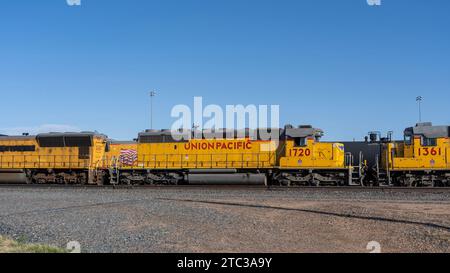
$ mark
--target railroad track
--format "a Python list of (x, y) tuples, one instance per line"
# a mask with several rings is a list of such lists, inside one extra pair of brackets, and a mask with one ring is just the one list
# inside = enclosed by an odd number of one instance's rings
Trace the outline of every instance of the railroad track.
[(72, 185), (50, 184), (24, 184), (0, 183), (0, 188), (53, 188), (68, 189), (66, 188), (81, 189), (146, 189), (160, 190), (167, 189), (182, 189), (187, 190), (194, 189), (217, 190), (269, 190), (280, 191), (315, 190), (334, 191), (332, 190), (357, 191), (409, 191), (432, 192), (445, 192), (450, 191), (450, 187), (386, 187), (372, 187), (350, 186), (293, 186), (289, 187), (283, 186), (272, 186), (268, 187), (264, 186), (234, 185), (165, 185), (135, 185), (131, 186), (123, 185), (105, 185), (101, 186), (95, 185)]

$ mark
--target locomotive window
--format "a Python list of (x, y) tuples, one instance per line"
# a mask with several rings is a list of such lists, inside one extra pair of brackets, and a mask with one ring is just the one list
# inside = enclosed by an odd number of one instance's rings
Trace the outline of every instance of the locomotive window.
[(307, 146), (306, 143), (307, 145), (306, 140), (306, 138), (302, 137), (303, 138), (294, 138), (294, 146), (297, 147), (302, 147)]
[(412, 137), (409, 135), (405, 135), (405, 139), (404, 137), (405, 141), (405, 145), (411, 145), (412, 143)]
[(437, 146), (437, 139), (435, 138), (430, 138), (422, 137), (422, 146), (426, 147), (433, 146)]

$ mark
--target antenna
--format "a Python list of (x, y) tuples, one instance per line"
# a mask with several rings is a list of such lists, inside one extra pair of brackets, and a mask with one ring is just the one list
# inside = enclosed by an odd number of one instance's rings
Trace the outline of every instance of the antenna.
[(416, 102), (418, 102), (419, 118), (419, 122), (422, 122), (422, 116), (421, 107), (421, 103), (423, 99), (423, 97), (422, 96), (418, 96), (417, 98), (416, 96)]
[(149, 93), (150, 97), (150, 103), (151, 103), (150, 107), (151, 109), (150, 108), (151, 114), (151, 125), (150, 129), (153, 129), (153, 100), (157, 93), (155, 91), (152, 91)]

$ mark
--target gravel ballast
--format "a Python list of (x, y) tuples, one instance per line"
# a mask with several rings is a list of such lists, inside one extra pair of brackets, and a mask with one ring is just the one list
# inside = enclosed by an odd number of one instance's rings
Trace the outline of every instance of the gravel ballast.
[(428, 191), (392, 190), (298, 189), (271, 189), (237, 187), (191, 188), (137, 188), (133, 189), (44, 187), (0, 187), (0, 235), (27, 242), (63, 247), (70, 241), (80, 242), (82, 252), (282, 252), (369, 252), (366, 247), (370, 241), (379, 242), (382, 252), (450, 252), (450, 190)]

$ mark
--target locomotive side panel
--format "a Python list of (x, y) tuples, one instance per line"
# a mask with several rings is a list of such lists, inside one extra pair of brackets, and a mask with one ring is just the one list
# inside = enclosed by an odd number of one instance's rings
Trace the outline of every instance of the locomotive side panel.
[(137, 168), (156, 169), (226, 169), (231, 168), (248, 169), (271, 168), (275, 165), (275, 151), (261, 148), (267, 146), (267, 142), (253, 141), (246, 139), (222, 140), (210, 139), (194, 140), (184, 142), (154, 143), (138, 143), (138, 164)]
[(402, 144), (397, 144), (390, 147), (392, 153), (390, 165), (393, 170), (432, 170), (447, 169), (447, 164), (446, 153), (447, 147), (446, 140), (442, 138), (436, 139), (436, 144), (431, 146), (424, 146), (421, 140), (421, 137), (415, 137), (412, 144), (408, 145)]
[(345, 168), (345, 156), (344, 145), (339, 143), (323, 143), (317, 142), (312, 138), (308, 138), (304, 144), (300, 145), (296, 144), (295, 141), (289, 140), (285, 142), (285, 152), (280, 158), (280, 168), (289, 169), (295, 168), (296, 169), (309, 169), (313, 168), (326, 169), (340, 169)]
[(26, 136), (18, 136), (14, 137), (4, 136), (0, 136), (0, 169), (5, 170), (20, 170), (25, 168), (28, 161), (32, 166), (35, 157), (39, 148), (37, 143), (34, 137)]
[(137, 142), (133, 141), (111, 141), (107, 144), (109, 145), (108, 150), (105, 154), (102, 165), (104, 168), (111, 169), (115, 168), (126, 169), (132, 169), (138, 166), (138, 160), (138, 147)]

